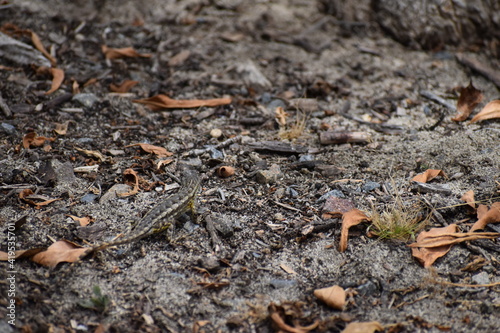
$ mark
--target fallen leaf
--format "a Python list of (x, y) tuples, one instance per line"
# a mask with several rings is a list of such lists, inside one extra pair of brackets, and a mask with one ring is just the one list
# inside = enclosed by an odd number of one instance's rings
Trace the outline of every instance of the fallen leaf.
[(493, 119), (500, 118), (500, 100), (494, 100), (485, 105), (484, 108), (477, 114), (471, 119), (470, 123), (472, 123), (489, 119)]
[(124, 80), (120, 85), (116, 85), (112, 83), (109, 85), (110, 91), (118, 93), (126, 93), (130, 91), (130, 89), (139, 83), (139, 81), (128, 80)]
[(432, 265), (436, 259), (445, 255), (450, 250), (452, 245), (462, 242), (480, 239), (494, 239), (499, 237), (500, 233), (477, 232), (460, 233), (456, 232), (458, 228), (456, 224), (450, 224), (449, 226), (441, 228), (432, 228), (427, 232), (423, 232), (418, 235), (416, 242), (409, 245), (412, 249), (412, 255), (422, 263), (424, 267), (428, 267)]
[(339, 310), (342, 310), (345, 305), (346, 301), (346, 293), (344, 289), (340, 286), (334, 285), (335, 286), (324, 288), (314, 290), (314, 296), (316, 297), (332, 308)]
[(105, 45), (102, 45), (101, 49), (107, 60), (108, 59), (114, 59), (132, 57), (130, 58), (142, 57), (147, 58), (151, 57), (151, 54), (142, 54), (137, 52), (133, 47), (117, 48), (110, 48)]
[(138, 143), (136, 144), (132, 144), (124, 147), (140, 146), (145, 152), (154, 154), (158, 156), (159, 157), (168, 157), (173, 155), (173, 153), (167, 151), (165, 148), (148, 144), (142, 143)]
[(476, 210), (476, 207), (474, 195), (474, 191), (472, 190), (468, 191), (459, 199), (465, 202), (471, 207), (475, 210)]
[(61, 240), (54, 243), (46, 250), (41, 252), (37, 254), (32, 257), (32, 261), (45, 266), (53, 268), (58, 264), (62, 262), (75, 262), (85, 255), (91, 251), (91, 248), (81, 247), (75, 244), (65, 240)]
[(91, 221), (92, 223), (92, 218), (87, 217), (79, 217), (72, 215), (67, 215), (67, 216), (72, 218), (72, 219), (80, 224), (80, 226), (87, 226)]
[(289, 274), (296, 275), (297, 273), (289, 266), (283, 263), (281, 265), (280, 263), (280, 268), (284, 270), (285, 272)]
[(487, 224), (492, 223), (500, 223), (500, 202), (496, 202), (491, 205), (491, 206), (489, 210), (485, 213), (481, 212), (481, 217), (474, 224), (470, 230), (472, 232), (476, 230), (480, 230), (485, 228)]
[(480, 204), (477, 209), (477, 213), (476, 211), (477, 217), (478, 219), (482, 219), (482, 218), (489, 210), (488, 206), (483, 204)]
[(279, 126), (286, 126), (287, 118), (289, 116), (287, 112), (281, 107), (276, 107), (275, 112), (275, 118)]
[(12, 256), (12, 252), (7, 253), (7, 252), (0, 251), (0, 261), (7, 261), (10, 259), (19, 259), (30, 258), (34, 255), (40, 252), (46, 250), (43, 248), (33, 248), (35, 249), (23, 250), (19, 250), (14, 252), (14, 256)]
[(54, 132), (59, 135), (66, 135), (67, 133), (68, 126), (70, 122), (69, 120), (62, 123), (55, 123), (55, 127)]
[(31, 39), (35, 47), (51, 62), (52, 66), (55, 66), (57, 62), (57, 60), (46, 50), (41, 41), (39, 37), (35, 32), (31, 31), (30, 30), (31, 35)]
[[(438, 258), (443, 256), (450, 250), (452, 245), (451, 244), (445, 246), (430, 248), (420, 248), (416, 247), (412, 248), (412, 255), (423, 264), (424, 267), (430, 267)], [(444, 234), (452, 232), (456, 232), (458, 228), (456, 224), (451, 224), (447, 226), (442, 228), (431, 228), (428, 232), (424, 231), (420, 233), (417, 237), (416, 243), (410, 244), (410, 246), (417, 243), (421, 242), (433, 236), (440, 236)], [(452, 239), (452, 237), (447, 237), (447, 239)]]
[(53, 77), (51, 87), (46, 93), (45, 91), (45, 95), (48, 95), (58, 90), (64, 80), (65, 74), (63, 70), (58, 68), (50, 68), (50, 73)]
[[(302, 315), (297, 303), (285, 302), (286, 303), (280, 306), (273, 303), (272, 302), (269, 306), (270, 317), (276, 327), (283, 333), (306, 333), (311, 331), (317, 328), (320, 322), (317, 320), (312, 324), (308, 326), (303, 326), (296, 324)], [(287, 324), (285, 320), (285, 316), (293, 319), (294, 326)]]
[(189, 57), (191, 55), (191, 51), (187, 50), (183, 50), (169, 59), (168, 64), (170, 67), (174, 67), (180, 65), (186, 61)]
[(37, 147), (41, 146), (47, 141), (53, 142), (57, 138), (49, 138), (41, 136), (38, 136), (35, 132), (31, 132), (26, 134), (23, 138), (23, 146), (26, 150), (27, 149), (31, 147)]
[(460, 95), (457, 104), (457, 115), (450, 120), (452, 120), (457, 122), (464, 121), (467, 119), (474, 109), (483, 99), (483, 95), (481, 91), (476, 89), (473, 85), (471, 80), (469, 86), (465, 87), (466, 88), (461, 89)]
[(133, 189), (131, 191), (127, 192), (120, 193), (116, 193), (116, 195), (120, 197), (124, 197), (134, 195), (138, 193), (139, 191), (139, 179), (138, 175), (136, 171), (132, 169), (125, 169), (123, 173), (126, 182), (130, 183), (132, 183), (127, 185), (133, 185)]
[(446, 178), (446, 174), (441, 170), (433, 169), (428, 169), (423, 173), (419, 174), (412, 178), (412, 181), (426, 183), (440, 175)]
[(383, 331), (384, 329), (382, 325), (378, 322), (377, 321), (374, 321), (370, 322), (357, 322), (349, 323), (342, 332), (343, 333), (372, 333), (376, 331)]
[(160, 94), (149, 98), (137, 100), (133, 100), (134, 103), (145, 104), (153, 110), (157, 110), (173, 108), (196, 108), (205, 106), (212, 107), (222, 105), (226, 105), (231, 103), (231, 99), (229, 98), (208, 99), (204, 100), (195, 99), (193, 100), (176, 100), (172, 99), (165, 95)]
[(339, 252), (343, 252), (347, 249), (348, 237), (348, 232), (350, 227), (357, 225), (363, 222), (370, 221), (370, 218), (363, 212), (355, 208), (343, 214), (342, 219), (342, 225), (340, 242), (339, 247)]

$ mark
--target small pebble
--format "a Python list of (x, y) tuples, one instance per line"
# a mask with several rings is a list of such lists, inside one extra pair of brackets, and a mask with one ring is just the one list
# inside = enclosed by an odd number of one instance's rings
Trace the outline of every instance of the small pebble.
[(221, 137), (222, 135), (222, 131), (220, 129), (216, 128), (215, 128), (210, 131), (210, 136), (213, 138), (217, 139)]

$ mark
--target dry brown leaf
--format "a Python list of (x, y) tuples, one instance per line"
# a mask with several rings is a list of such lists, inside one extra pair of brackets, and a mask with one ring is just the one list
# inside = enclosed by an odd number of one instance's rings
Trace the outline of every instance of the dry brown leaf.
[(466, 233), (444, 233), (440, 235), (431, 237), (420, 242), (413, 243), (409, 245), (409, 247), (430, 248), (440, 247), (448, 245), (453, 245), (462, 242), (466, 241), (470, 241), (480, 239), (493, 239), (500, 236), (500, 233), (490, 232), (470, 232)]
[(136, 51), (133, 47), (119, 48), (110, 48), (105, 45), (102, 45), (101, 49), (107, 60), (108, 59), (114, 59), (132, 57), (130, 58), (142, 57), (147, 58), (151, 57), (151, 54), (141, 54)]
[(383, 331), (384, 329), (382, 325), (378, 322), (377, 321), (374, 321), (370, 322), (357, 322), (349, 323), (342, 332), (343, 333), (372, 333), (376, 331)]
[(476, 211), (477, 217), (478, 219), (482, 219), (482, 218), (489, 210), (488, 206), (483, 204), (480, 204), (477, 209), (477, 213)]
[(148, 144), (142, 143), (138, 143), (136, 144), (132, 144), (124, 147), (127, 147), (140, 146), (145, 152), (154, 154), (158, 156), (159, 157), (168, 157), (173, 155), (173, 153), (167, 151), (165, 148)]
[(126, 93), (130, 91), (130, 89), (139, 83), (139, 81), (128, 80), (124, 80), (120, 85), (116, 85), (112, 83), (109, 85), (110, 91), (118, 93)]
[(281, 265), (280, 263), (280, 268), (284, 270), (285, 272), (289, 274), (296, 275), (297, 273), (289, 266), (283, 263)]
[(59, 135), (66, 135), (67, 133), (68, 126), (70, 122), (69, 120), (62, 123), (55, 123), (55, 127), (54, 132)]
[(480, 230), (485, 228), (487, 224), (492, 223), (500, 223), (500, 202), (495, 202), (486, 213), (482, 213), (482, 215), (474, 224), (470, 230), (472, 232), (476, 230)]
[[(34, 255), (40, 252), (46, 250), (43, 248), (33, 248), (35, 249), (24, 250), (20, 250), (13, 252), (15, 253), (9, 252), (9, 253), (1, 251), (0, 252), (0, 261), (7, 261), (10, 259), (17, 259), (30, 258)], [(14, 254), (14, 256), (11, 255)]]
[(229, 98), (208, 99), (204, 100), (195, 99), (193, 100), (176, 100), (172, 99), (165, 95), (160, 94), (149, 98), (137, 100), (133, 100), (134, 103), (144, 104), (153, 110), (157, 110), (173, 108), (196, 108), (205, 106), (212, 107), (222, 105), (226, 105), (231, 103), (231, 99)]
[(26, 134), (23, 138), (23, 146), (26, 150), (27, 149), (31, 147), (37, 147), (41, 146), (47, 141), (53, 142), (56, 138), (49, 138), (41, 136), (37, 136), (36, 132), (31, 132)]
[(299, 308), (297, 303), (285, 302), (283, 305), (279, 306), (273, 303), (269, 305), (270, 316), (274, 324), (279, 330), (279, 332), (286, 333), (306, 333), (311, 331), (315, 329), (319, 324), (318, 320), (312, 324), (308, 326), (301, 326), (296, 323), (292, 326), (288, 325), (283, 317), (292, 317), (294, 322), (301, 317), (301, 312)]
[(472, 123), (489, 119), (493, 119), (500, 118), (500, 100), (494, 100), (485, 105), (484, 108), (477, 114), (471, 119), (470, 123)]
[(87, 226), (91, 221), (92, 223), (92, 218), (88, 217), (89, 216), (83, 217), (79, 217), (72, 215), (65, 215), (67, 216), (72, 218), (72, 219), (80, 224), (80, 226)]
[(62, 83), (63, 83), (65, 75), (63, 70), (58, 68), (50, 68), (50, 73), (53, 77), (51, 87), (46, 93), (45, 91), (45, 95), (48, 95), (58, 90)]
[(339, 310), (343, 310), (346, 302), (346, 293), (344, 289), (340, 286), (334, 285), (335, 286), (324, 288), (314, 290), (314, 296), (316, 297), (332, 308)]
[[(412, 247), (412, 255), (419, 260), (424, 267), (429, 267), (440, 257), (444, 256), (450, 249), (452, 244), (444, 246), (431, 248), (424, 248)], [(428, 232), (424, 231), (419, 234), (417, 238), (416, 243), (419, 243), (431, 237), (441, 236), (443, 234), (452, 233), (456, 232), (458, 228), (456, 224), (451, 224), (447, 226), (442, 228), (431, 228)], [(449, 236), (443, 238), (451, 240), (454, 238)], [(412, 246), (414, 243), (409, 245)]]
[(474, 195), (474, 191), (473, 190), (469, 190), (471, 191), (468, 191), (459, 199), (465, 202), (471, 207), (475, 210), (476, 210), (476, 207)]
[(125, 169), (123, 173), (126, 183), (130, 183), (127, 185), (133, 185), (133, 189), (131, 191), (127, 192), (120, 193), (116, 193), (116, 195), (120, 197), (124, 197), (134, 195), (138, 193), (139, 191), (139, 179), (138, 175), (136, 171), (132, 169)]
[(37, 254), (32, 257), (32, 261), (33, 261), (39, 264), (53, 268), (58, 264), (62, 262), (75, 262), (77, 261), (91, 251), (91, 248), (81, 247), (75, 244), (65, 240), (61, 240), (54, 243), (45, 251), (41, 252)]
[(191, 55), (191, 51), (187, 50), (183, 50), (169, 59), (168, 64), (170, 67), (174, 67), (180, 65), (186, 61), (189, 57)]
[(339, 252), (343, 252), (347, 249), (348, 237), (348, 232), (350, 227), (354, 226), (366, 221), (370, 221), (370, 218), (363, 212), (355, 208), (343, 214), (342, 219), (342, 224), (341, 237), (339, 247)]
[(275, 118), (279, 126), (286, 126), (288, 114), (282, 107), (276, 107), (275, 112)]
[(457, 122), (464, 121), (467, 119), (474, 109), (482, 100), (484, 96), (481, 91), (476, 89), (473, 85), (471, 80), (469, 86), (465, 87), (466, 88), (461, 89), (460, 95), (457, 104), (457, 112), (456, 116), (450, 119)]
[(412, 178), (412, 181), (426, 183), (440, 175), (446, 178), (446, 174), (441, 170), (433, 169), (428, 169), (423, 173), (419, 174)]
[(30, 30), (31, 35), (31, 39), (35, 47), (50, 61), (52, 66), (55, 66), (57, 62), (57, 60), (46, 50), (41, 41), (39, 37), (35, 32), (31, 31)]

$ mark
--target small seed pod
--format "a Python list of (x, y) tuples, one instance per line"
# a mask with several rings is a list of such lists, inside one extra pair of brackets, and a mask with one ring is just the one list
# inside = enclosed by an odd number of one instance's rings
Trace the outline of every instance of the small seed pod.
[(217, 173), (219, 177), (223, 178), (227, 178), (235, 174), (235, 170), (233, 167), (229, 166), (222, 166), (218, 168)]

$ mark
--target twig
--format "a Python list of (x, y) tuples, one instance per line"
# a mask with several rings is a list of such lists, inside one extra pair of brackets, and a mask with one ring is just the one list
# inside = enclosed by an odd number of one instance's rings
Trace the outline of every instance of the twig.
[(448, 102), (444, 99), (429, 91), (425, 91), (425, 90), (420, 92), (420, 95), (433, 101), (443, 106), (444, 106), (454, 112), (456, 112), (456, 107), (452, 104)]
[(12, 113), (9, 107), (2, 97), (1, 92), (0, 94), (0, 108), (3, 112), (6, 117), (11, 117), (12, 115)]
[(478, 73), (486, 78), (492, 82), (500, 89), (500, 73), (493, 68), (477, 61), (476, 59), (470, 58), (462, 54), (457, 54), (456, 57), (461, 64), (470, 68), (474, 71)]
[(214, 149), (219, 149), (230, 145), (241, 140), (241, 136), (239, 135), (232, 138), (226, 140), (216, 145), (210, 145), (206, 147), (208, 148), (197, 150), (195, 150), (189, 151), (183, 154), (183, 157), (190, 156), (199, 156), (210, 151)]

